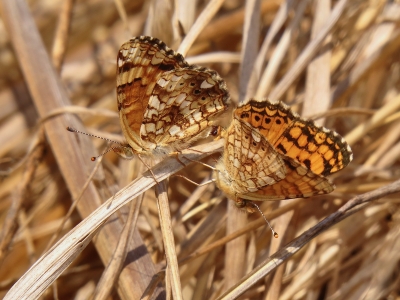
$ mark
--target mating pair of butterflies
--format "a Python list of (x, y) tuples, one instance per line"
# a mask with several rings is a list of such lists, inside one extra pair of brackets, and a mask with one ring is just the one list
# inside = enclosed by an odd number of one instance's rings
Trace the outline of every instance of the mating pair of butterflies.
[[(343, 169), (352, 159), (351, 149), (340, 135), (323, 127), (318, 127), (311, 121), (302, 119), (287, 106), (280, 102), (250, 100), (236, 109), (233, 114), (233, 119), (226, 133), (223, 157), (217, 164), (214, 176), (218, 187), (241, 207), (247, 206), (248, 200), (278, 200), (303, 197), (333, 192), (334, 186), (325, 176)], [(188, 64), (181, 55), (168, 48), (165, 44), (156, 38), (141, 36), (132, 39), (121, 46), (117, 60), (117, 93), (118, 107), (122, 130), (129, 145), (128, 151), (138, 155), (163, 156), (175, 151), (180, 151), (196, 140), (208, 135), (216, 118), (228, 108), (229, 94), (225, 83), (214, 70)]]

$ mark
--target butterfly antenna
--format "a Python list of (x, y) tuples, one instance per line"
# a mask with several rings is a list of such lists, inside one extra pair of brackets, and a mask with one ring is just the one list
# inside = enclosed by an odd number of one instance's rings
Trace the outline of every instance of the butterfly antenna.
[[(66, 129), (71, 132), (82, 134), (88, 136), (97, 138), (108, 141), (112, 143), (118, 144), (122, 146), (124, 146), (121, 143), (107, 138), (103, 137), (88, 133), (84, 132), (78, 130), (68, 126)], [(109, 151), (108, 149), (107, 153)]]
[[(113, 143), (123, 146), (121, 143), (110, 139), (92, 134), (84, 132), (78, 130), (68, 126), (66, 129), (71, 132), (82, 134), (88, 136), (97, 138)], [(100, 157), (104, 155), (112, 150), (118, 153), (118, 148), (114, 147), (110, 147), (107, 149), (101, 154), (95, 157), (91, 157), (91, 161), (94, 161)]]
[(248, 202), (251, 203), (254, 207), (258, 208), (257, 209), (260, 213), (270, 228), (274, 237), (277, 238), (279, 237), (278, 233), (274, 231), (267, 219), (261, 210), (258, 205), (252, 202)]

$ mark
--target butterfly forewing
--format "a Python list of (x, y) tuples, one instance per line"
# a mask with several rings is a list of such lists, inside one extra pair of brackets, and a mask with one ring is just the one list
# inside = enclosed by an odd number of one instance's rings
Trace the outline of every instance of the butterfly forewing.
[(182, 150), (195, 140), (208, 135), (215, 117), (226, 110), (229, 96), (225, 83), (215, 71), (188, 64), (181, 55), (170, 49), (162, 42), (156, 38), (141, 36), (132, 39), (122, 45), (118, 54), (117, 67), (117, 96), (121, 125), (126, 140), (136, 154), (143, 154), (151, 156), (158, 154), (164, 155), (174, 151)]
[(163, 74), (157, 83), (153, 91), (146, 111), (141, 129), (141, 139), (160, 145), (170, 145), (176, 150), (181, 150), (182, 146), (208, 134), (216, 116), (220, 114), (226, 110), (229, 97), (226, 87), (225, 82), (219, 77), (217, 73), (209, 69), (201, 68), (174, 70)]
[(258, 130), (273, 146), (279, 153), (298, 162), (303, 166), (315, 173), (324, 176), (328, 175), (343, 169), (352, 159), (352, 153), (350, 148), (341, 136), (335, 132), (322, 127), (316, 126), (314, 122), (310, 120), (305, 120), (295, 113), (291, 111), (289, 107), (281, 102), (274, 103), (267, 101), (262, 102), (251, 100), (251, 101), (237, 109), (235, 114), (242, 120), (250, 124), (254, 128)]
[(223, 158), (217, 165), (216, 182), (219, 187), (241, 207), (247, 207), (246, 202), (239, 199), (260, 201), (267, 200), (278, 200), (302, 197), (309, 197), (313, 195), (329, 193), (334, 190), (334, 185), (324, 176), (344, 168), (352, 160), (352, 153), (350, 148), (344, 140), (336, 132), (317, 126), (311, 121), (302, 119), (287, 106), (282, 103), (273, 103), (266, 100), (262, 102), (251, 100), (246, 104), (239, 106), (234, 112), (234, 118), (227, 132)]
[(236, 179), (236, 185), (241, 187), (243, 191), (250, 192), (255, 191), (261, 186), (274, 184), (285, 177), (285, 169), (283, 161), (267, 140), (245, 123), (235, 118), (234, 119), (228, 130), (227, 135), (224, 156), (225, 165), (228, 166), (227, 170), (231, 177)]

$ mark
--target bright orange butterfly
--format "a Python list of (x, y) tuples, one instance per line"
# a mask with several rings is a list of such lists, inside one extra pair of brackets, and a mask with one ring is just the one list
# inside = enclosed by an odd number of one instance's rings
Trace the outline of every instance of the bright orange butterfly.
[(329, 193), (334, 190), (334, 185), (325, 177), (344, 168), (352, 159), (353, 155), (349, 146), (341, 136), (335, 132), (315, 125), (313, 121), (303, 119), (297, 114), (291, 111), (289, 107), (281, 102), (274, 103), (266, 100), (261, 102), (252, 100), (247, 103), (238, 107), (234, 112), (233, 120), (226, 133), (226, 139), (223, 156), (216, 167), (215, 177), (217, 186), (236, 202), (237, 207), (250, 207), (247, 200), (263, 201), (268, 200), (278, 200), (303, 197), (309, 197), (313, 195)]

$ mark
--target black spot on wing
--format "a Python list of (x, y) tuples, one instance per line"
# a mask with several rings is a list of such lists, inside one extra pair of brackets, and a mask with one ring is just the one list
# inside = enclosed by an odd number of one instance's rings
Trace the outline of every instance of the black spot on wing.
[(287, 153), (287, 151), (282, 144), (280, 144), (277, 146), (277, 150), (278, 148), (282, 153), (286, 155)]
[(158, 65), (158, 68), (163, 71), (170, 71), (175, 69), (175, 66), (172, 64), (168, 64), (162, 63)]

